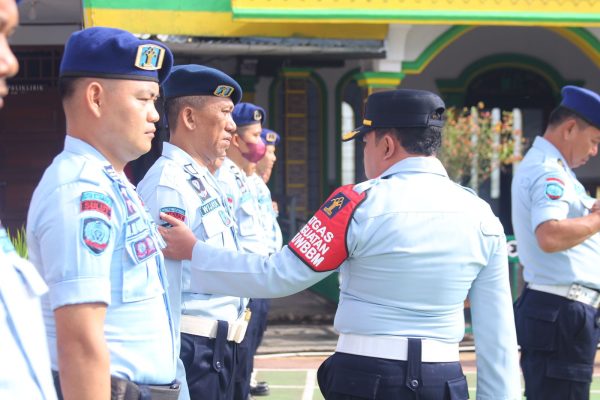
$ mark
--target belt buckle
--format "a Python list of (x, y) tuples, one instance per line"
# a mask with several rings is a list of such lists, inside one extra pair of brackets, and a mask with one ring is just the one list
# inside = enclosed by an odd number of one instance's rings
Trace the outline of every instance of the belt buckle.
[(577, 301), (582, 292), (582, 286), (578, 284), (571, 284), (571, 285), (567, 294), (567, 299)]

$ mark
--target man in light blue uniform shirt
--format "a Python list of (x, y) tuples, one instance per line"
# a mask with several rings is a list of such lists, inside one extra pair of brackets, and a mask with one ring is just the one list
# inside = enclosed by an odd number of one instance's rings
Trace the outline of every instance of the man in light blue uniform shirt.
[[(163, 143), (163, 154), (150, 169), (138, 186), (138, 191), (155, 219), (160, 224), (159, 212), (164, 212), (177, 218), (190, 227), (198, 239), (215, 246), (237, 250), (234, 219), (226, 203), (225, 196), (207, 167), (220, 157), (224, 157), (236, 127), (231, 114), (242, 95), (241, 87), (235, 80), (219, 70), (197, 65), (175, 66), (163, 86), (166, 102), (165, 107), (170, 133), (170, 141)], [(181, 322), (181, 349), (178, 364), (178, 379), (189, 384), (189, 390), (184, 386), (180, 398), (225, 400), (233, 398), (233, 383), (238, 344), (242, 340), (247, 324), (245, 313), (247, 299), (233, 296), (225, 296), (191, 290), (189, 261), (166, 260), (170, 295), (177, 336)]]
[(596, 200), (588, 195), (572, 170), (584, 164), (592, 157), (597, 155), (600, 138), (600, 95), (589, 90), (573, 86), (567, 86), (562, 89), (563, 101), (550, 115), (547, 129), (542, 137), (537, 137), (515, 173), (512, 185), (512, 220), (518, 244), (519, 257), (524, 269), (524, 279), (527, 285), (516, 304), (516, 322), (518, 338), (521, 349), (521, 365), (525, 379), (527, 400), (588, 399), (597, 345), (600, 337), (599, 317), (600, 291), (600, 207)]
[[(260, 136), (265, 115), (264, 109), (253, 104), (244, 102), (237, 104), (232, 114), (237, 127), (232, 139), (232, 144), (227, 152), (227, 157), (216, 173), (220, 185), (225, 192), (230, 207), (235, 218), (239, 234), (239, 240), (240, 248), (246, 252), (265, 255), (269, 254), (268, 242), (262, 229), (257, 189), (251, 181), (251, 176), (255, 173), (256, 163), (265, 155), (266, 147)], [(240, 347), (239, 356), (240, 361), (236, 379), (235, 400), (246, 400), (249, 394), (254, 352), (254, 345), (257, 339), (258, 329), (262, 324), (262, 319), (266, 318), (263, 301), (251, 299), (248, 306), (252, 316), (250, 321), (247, 334)], [(263, 392), (267, 394), (268, 388), (263, 385)]]
[(159, 42), (138, 39), (130, 33), (117, 29), (97, 27), (73, 33), (66, 44), (59, 72), (59, 86), (66, 118), (67, 132), (64, 149), (46, 170), (32, 198), (27, 221), (27, 239), (31, 260), (49, 285), (49, 293), (43, 297), (42, 305), (57, 390), (63, 399), (176, 399), (179, 391), (175, 378), (175, 343), (173, 322), (170, 315), (164, 261), (160, 248), (164, 246), (155, 224), (123, 172), (126, 163), (149, 151), (159, 116), (154, 104), (159, 94), (159, 85), (169, 73), (172, 63), (172, 53)]
[(282, 233), (277, 220), (278, 212), (275, 208), (271, 193), (267, 184), (270, 178), (274, 164), (277, 159), (275, 152), (278, 144), (280, 140), (280, 136), (275, 132), (267, 128), (262, 128), (261, 137), (266, 146), (265, 156), (256, 163), (256, 173), (251, 176), (252, 182), (256, 185), (258, 197), (259, 208), (261, 215), (261, 223), (269, 241), (269, 254), (279, 251), (283, 245)]
[[(0, 224), (0, 399), (52, 400), (57, 399), (50, 371), (50, 364), (39, 298), (49, 290), (35, 268), (35, 267), (18, 255), (6, 231)], [(5, 79), (14, 76), (18, 70), (18, 63), (7, 43), (7, 38), (14, 30), (18, 22), (17, 6), (13, 0), (0, 0), (0, 20), (5, 22), (0, 28), (0, 62), (5, 67), (0, 69), (0, 91), (5, 92), (6, 85)], [(0, 109), (4, 102), (0, 96)]]
[(307, 288), (339, 268), (342, 289), (334, 326), (341, 333), (335, 354), (325, 361), (318, 374), (320, 388), (326, 399), (468, 399), (468, 387), (459, 362), (458, 345), (464, 334), (463, 304), (466, 297), (470, 299), (477, 355), (477, 399), (521, 399), (516, 339), (508, 277), (506, 242), (502, 226), (487, 204), (449, 179), (444, 168), (434, 155), (440, 145), (444, 105), (439, 97), (429, 92), (416, 90), (395, 90), (369, 95), (362, 126), (344, 136), (344, 140), (363, 140), (365, 173), (369, 181), (337, 189), (287, 246), (269, 258), (223, 251), (196, 241), (187, 229), (176, 221), (173, 228), (160, 230), (168, 244), (167, 255), (192, 259), (192, 276), (200, 287), (224, 293), (233, 292), (251, 296), (283, 296)]

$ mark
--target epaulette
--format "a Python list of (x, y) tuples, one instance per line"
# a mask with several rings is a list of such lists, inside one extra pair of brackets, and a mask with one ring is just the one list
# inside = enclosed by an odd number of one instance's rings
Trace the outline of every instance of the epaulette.
[(472, 188), (461, 185), (455, 182), (453, 182), (455, 185), (459, 187), (468, 192), (476, 197), (479, 197), (477, 193)]
[(174, 188), (177, 188), (177, 182), (186, 179), (186, 175), (179, 165), (174, 164), (174, 163), (169, 162), (165, 164), (163, 169), (161, 170), (160, 175), (158, 181), (158, 185)]
[(380, 178), (375, 178), (356, 184), (353, 189), (353, 190), (358, 193), (362, 193), (379, 184), (380, 182)]
[(94, 184), (100, 186), (102, 181), (107, 178), (106, 174), (98, 169), (98, 164), (95, 163), (85, 162), (82, 167), (80, 172), (78, 176), (79, 180)]

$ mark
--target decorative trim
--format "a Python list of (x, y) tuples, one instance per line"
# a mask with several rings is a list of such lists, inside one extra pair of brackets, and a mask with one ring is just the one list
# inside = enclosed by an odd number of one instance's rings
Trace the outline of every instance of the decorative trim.
[(442, 51), (465, 34), (476, 28), (473, 26), (462, 26), (453, 26), (438, 37), (422, 52), (416, 60), (412, 61), (406, 61), (402, 62), (402, 71), (406, 74), (419, 74), (428, 66), (430, 62), (438, 56), (441, 51)]
[(300, 2), (292, 0), (231, 0), (233, 16), (235, 20), (305, 22), (331, 21), (335, 22), (429, 24), (516, 25), (579, 26), (600, 26), (600, 7), (597, 2), (590, 0), (498, 0), (491, 2), (487, 0), (432, 0), (425, 2), (418, 0), (399, 0), (392, 2), (388, 0), (331, 0), (324, 5), (322, 0), (304, 0)]
[(356, 74), (355, 78), (359, 86), (364, 87), (368, 89), (377, 88), (395, 88), (400, 85), (401, 82), (405, 75), (405, 72), (362, 72)]
[[(466, 33), (476, 28), (473, 26), (456, 26), (449, 29), (432, 42), (419, 56), (415, 61), (404, 61), (402, 64), (402, 71), (407, 74), (420, 74), (439, 54), (442, 51)], [(549, 29), (554, 32), (563, 37), (579, 49), (596, 65), (600, 68), (600, 40), (590, 33), (587, 29), (581, 28), (564, 28), (554, 27)]]
[[(93, 0), (94, 7), (84, 7), (83, 14), (84, 27), (103, 26), (118, 28), (138, 33), (192, 36), (223, 37), (246, 37), (250, 36), (269, 37), (293, 37), (297, 36), (309, 38), (330, 39), (384, 40), (388, 32), (388, 26), (384, 24), (372, 25), (368, 24), (332, 23), (291, 24), (280, 22), (274, 22), (266, 24), (257, 22), (244, 22), (233, 20), (231, 11), (207, 10), (181, 10), (142, 8), (124, 8), (129, 3), (124, 3), (121, 8), (106, 8), (95, 5), (100, 0)], [(205, 1), (190, 1), (185, 3), (203, 4)], [(163, 1), (155, 1), (151, 3), (163, 4)], [(130, 17), (135, 14), (135, 18)]]

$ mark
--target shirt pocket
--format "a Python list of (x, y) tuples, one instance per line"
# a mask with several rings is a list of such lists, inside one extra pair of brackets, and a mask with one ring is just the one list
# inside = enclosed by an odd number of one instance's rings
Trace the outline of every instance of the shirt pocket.
[(246, 201), (241, 204), (240, 218), (238, 222), (239, 226), (240, 235), (245, 237), (248, 236), (252, 236), (257, 234), (257, 218), (258, 214), (257, 209), (252, 201)]
[(219, 207), (203, 215), (200, 212), (198, 216), (200, 219), (202, 225), (193, 231), (200, 229), (204, 236), (206, 243), (220, 247), (223, 247), (223, 233), (230, 227), (233, 222), (229, 214), (224, 207), (220, 206)]
[(148, 232), (144, 235), (140, 235), (133, 238), (128, 238), (126, 242), (122, 273), (122, 302), (126, 303), (146, 300), (163, 294), (164, 290), (160, 279), (158, 245), (153, 237)]

